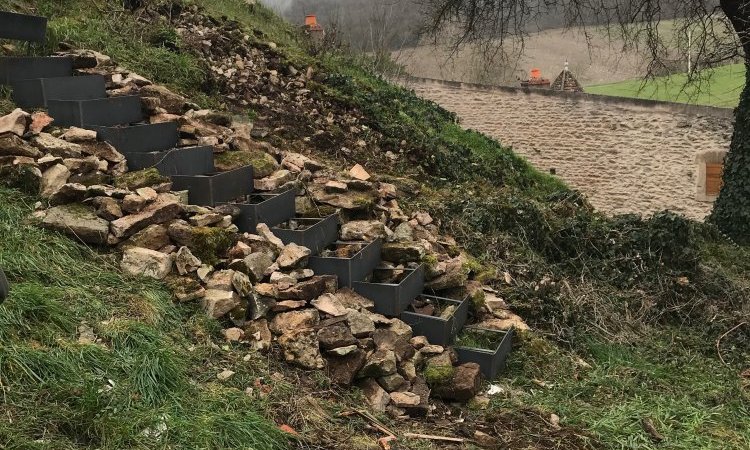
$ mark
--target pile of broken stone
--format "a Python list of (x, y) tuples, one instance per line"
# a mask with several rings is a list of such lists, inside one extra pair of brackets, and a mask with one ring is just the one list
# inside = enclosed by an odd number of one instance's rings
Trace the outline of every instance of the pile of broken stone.
[[(373, 408), (398, 416), (421, 416), (430, 412), (429, 396), (464, 402), (478, 393), (482, 378), (477, 363), (458, 364), (454, 350), (431, 344), (422, 336), (416, 336), (405, 322), (373, 313), (373, 302), (346, 288), (339, 288), (334, 276), (316, 274), (306, 266), (311, 250), (295, 244), (285, 244), (264, 224), (259, 224), (255, 233), (239, 233), (233, 221), (240, 211), (231, 206), (204, 207), (187, 204), (187, 192), (172, 192), (169, 180), (152, 169), (128, 173), (126, 158), (107, 143), (98, 141), (95, 132), (74, 127), (60, 128), (43, 112), (27, 113), (18, 109), (0, 119), (0, 179), (22, 178), (36, 181), (41, 199), (32, 218), (41, 226), (65, 233), (84, 243), (117, 248), (122, 254), (121, 266), (126, 273), (166, 280), (179, 302), (199, 301), (205, 312), (225, 324), (225, 339), (264, 352), (278, 352), (287, 362), (304, 369), (324, 369), (336, 385), (360, 385)], [(224, 114), (197, 109), (181, 96), (112, 64), (107, 57), (89, 52), (74, 53), (98, 61), (86, 71), (105, 74), (111, 94), (139, 92), (151, 121), (176, 120), (180, 125), (181, 145), (211, 144), (220, 152), (245, 155), (262, 167), (254, 188), (271, 192), (297, 189), (297, 211), (305, 216), (326, 211), (340, 216), (340, 238), (345, 241), (383, 239), (382, 264), (395, 269), (421, 264), (425, 265), (426, 288), (438, 294), (474, 298), (474, 319), (484, 328), (502, 329), (527, 327), (488, 287), (470, 279), (469, 265), (453, 239), (439, 234), (439, 226), (426, 211), (407, 215), (398, 205), (398, 186), (373, 177), (359, 164), (344, 172), (334, 170), (306, 155), (278, 150), (251, 137), (251, 123), (237, 123)], [(430, 369), (449, 375), (428, 385), (423, 373)]]

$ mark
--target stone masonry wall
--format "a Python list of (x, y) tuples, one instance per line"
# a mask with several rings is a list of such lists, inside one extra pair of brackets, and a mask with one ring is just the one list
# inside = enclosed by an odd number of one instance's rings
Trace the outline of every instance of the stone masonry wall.
[(660, 210), (668, 209), (701, 221), (710, 211), (713, 203), (698, 200), (698, 156), (706, 152), (727, 151), (732, 129), (732, 110), (582, 94), (560, 93), (505, 87), (494, 87), (426, 79), (411, 79), (406, 84), (420, 95), (458, 114), (464, 127), (478, 130), (512, 147), (540, 170), (547, 172), (551, 169), (571, 186), (585, 193), (596, 208), (608, 213), (640, 213), (646, 215)]

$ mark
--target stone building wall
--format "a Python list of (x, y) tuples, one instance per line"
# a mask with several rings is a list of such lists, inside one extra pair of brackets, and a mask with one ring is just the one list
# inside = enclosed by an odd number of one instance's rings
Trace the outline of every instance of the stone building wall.
[(464, 127), (478, 130), (508, 145), (542, 171), (553, 169), (567, 183), (585, 193), (595, 207), (608, 213), (634, 213), (649, 214), (666, 208), (701, 221), (709, 212), (712, 206), (710, 199), (698, 192), (701, 185), (699, 165), (704, 162), (706, 154), (720, 154), (728, 149), (732, 130), (732, 110), (585, 94), (557, 92), (506, 87), (492, 87), (472, 84), (413, 78), (404, 83), (419, 94), (458, 114)]

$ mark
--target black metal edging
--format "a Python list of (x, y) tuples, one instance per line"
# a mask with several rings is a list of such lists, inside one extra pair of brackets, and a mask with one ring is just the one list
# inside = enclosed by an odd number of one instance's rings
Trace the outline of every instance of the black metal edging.
[(457, 346), (453, 348), (457, 352), (459, 364), (471, 362), (478, 363), (483, 374), (488, 380), (494, 379), (505, 367), (506, 360), (512, 349), (512, 342), (515, 332), (514, 328), (504, 331), (474, 327), (470, 328), (466, 327), (468, 331), (474, 330), (484, 332), (495, 333), (499, 335), (503, 335), (502, 339), (495, 350)]
[(93, 126), (104, 126), (125, 125), (143, 120), (140, 96), (119, 96), (88, 100), (48, 100), (47, 104), (49, 115), (55, 119), (55, 124), (61, 126), (75, 126), (89, 128)]
[(306, 229), (297, 230), (282, 228), (277, 226), (272, 228), (273, 233), (286, 244), (293, 243), (306, 247), (311, 250), (313, 255), (317, 255), (324, 249), (333, 243), (338, 239), (338, 216), (334, 214), (321, 218), (295, 218), (294, 220), (307, 225)]
[(379, 263), (382, 246), (382, 240), (379, 238), (371, 242), (337, 242), (333, 245), (347, 245), (358, 244), (363, 245), (362, 249), (350, 258), (334, 257), (314, 256), (309, 258), (308, 267), (318, 274), (337, 275), (340, 287), (351, 287), (353, 282), (365, 279)]
[(398, 283), (378, 283), (363, 281), (356, 281), (352, 283), (352, 288), (360, 294), (368, 298), (374, 302), (376, 312), (388, 316), (397, 316), (403, 312), (408, 306), (424, 289), (424, 267), (421, 265), (415, 269), (402, 269), (411, 272)]
[(259, 193), (247, 195), (244, 202), (231, 202), (227, 204), (240, 208), (240, 214), (235, 223), (238, 227), (240, 232), (246, 232), (255, 233), (258, 223), (264, 223), (270, 227), (273, 227), (294, 217), (296, 213), (295, 202), (297, 191), (295, 187), (279, 194)]
[(90, 129), (97, 131), (99, 140), (108, 142), (122, 153), (147, 152), (156, 152), (169, 150), (175, 147), (179, 141), (178, 122), (161, 122), (163, 123), (145, 124), (141, 124), (123, 127), (93, 126), (89, 126)]
[(463, 328), (468, 316), (469, 301), (467, 297), (462, 300), (457, 300), (422, 294), (420, 297), (432, 299), (444, 304), (450, 304), (458, 306), (450, 318), (443, 318), (434, 316), (430, 316), (409, 311), (405, 311), (400, 315), (400, 319), (411, 326), (415, 336), (421, 335), (426, 337), (430, 343), (445, 346), (451, 345), (459, 331)]
[(154, 167), (164, 176), (181, 175), (197, 175), (211, 172), (214, 170), (213, 147), (209, 146), (200, 146), (196, 147), (188, 147), (178, 148), (160, 152), (151, 152), (145, 153), (141, 152), (129, 153), (123, 153), (126, 157), (129, 170), (139, 170)]
[(13, 101), (21, 108), (46, 107), (48, 100), (88, 100), (104, 98), (107, 96), (104, 77), (100, 75), (87, 75), (85, 76), (76, 76), (44, 78), (11, 81)]
[(12, 81), (27, 79), (59, 77), (71, 76), (73, 72), (73, 63), (72, 58), (68, 57), (2, 57), (0, 60), (0, 84), (8, 84)]
[(173, 191), (187, 190), (189, 194), (189, 203), (194, 205), (209, 206), (214, 206), (220, 203), (225, 203), (250, 194), (253, 189), (253, 166), (245, 166), (226, 172), (209, 173), (201, 175), (177, 175), (171, 176)]
[(0, 39), (4, 39), (17, 40), (31, 42), (43, 42), (46, 36), (47, 22), (47, 18), (43, 17), (23, 14), (4, 11), (0, 11)]

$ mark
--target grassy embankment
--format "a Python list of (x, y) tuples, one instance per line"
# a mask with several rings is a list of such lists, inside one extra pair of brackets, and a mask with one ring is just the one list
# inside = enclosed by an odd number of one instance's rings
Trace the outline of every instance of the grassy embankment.
[(660, 77), (650, 80), (629, 80), (615, 83), (590, 86), (585, 87), (587, 93), (615, 96), (656, 100), (731, 108), (736, 107), (739, 101), (739, 97), (745, 82), (745, 64), (733, 64), (704, 71), (698, 75), (694, 83), (688, 84), (688, 74), (678, 74), (666, 77)]
[[(750, 430), (744, 425), (749, 407), (747, 382), (739, 374), (748, 364), (748, 333), (743, 327), (725, 337), (720, 348), (727, 365), (719, 361), (714, 343), (722, 334), (748, 317), (748, 283), (750, 272), (746, 251), (733, 247), (704, 226), (666, 215), (645, 221), (635, 218), (608, 219), (589, 210), (584, 202), (555, 179), (539, 173), (499, 143), (455, 125), (451, 114), (365, 72), (344, 55), (324, 55), (317, 64), (331, 76), (315, 91), (341, 105), (363, 111), (370, 126), (384, 134), (383, 150), (406, 140), (405, 161), (393, 168), (377, 157), (367, 163), (383, 174), (410, 175), (423, 185), (404, 202), (408, 208), (427, 207), (478, 260), (471, 268), (494, 286), (538, 331), (519, 342), (505, 375), (498, 380), (505, 392), (493, 397), (489, 409), (472, 411), (471, 416), (488, 418), (531, 407), (541, 415), (552, 413), (592, 435), (604, 448), (739, 449), (750, 446)], [(236, 351), (225, 353), (209, 345), (208, 335), (218, 339), (216, 324), (200, 318), (194, 307), (173, 305), (160, 284), (121, 277), (110, 259), (23, 223), (33, 198), (6, 189), (0, 192), (0, 264), (8, 267), (15, 290), (11, 301), (0, 309), (5, 419), (0, 424), (0, 438), (20, 446), (123, 448), (153, 442), (144, 428), (157, 429), (163, 417), (167, 427), (160, 444), (180, 447), (226, 446), (267, 448), (281, 442), (267, 418), (277, 415), (271, 402), (244, 399), (242, 392), (263, 369), (241, 361)], [(122, 12), (115, 18), (72, 1), (64, 9), (49, 1), (39, 11), (53, 15), (52, 36), (110, 54), (120, 63), (211, 106), (221, 105), (221, 94), (211, 90), (203, 63), (188, 53), (174, 53), (156, 44), (152, 36), (169, 34), (168, 24), (144, 26)], [(201, 2), (214, 14), (228, 16), (264, 33), (296, 64), (312, 63), (292, 29), (261, 8), (249, 12), (240, 1)], [(552, 427), (528, 429), (529, 440), (551, 449), (565, 444)], [(105, 345), (76, 343), (76, 327), (86, 320)], [(226, 386), (214, 381), (220, 365), (238, 372)], [(665, 438), (660, 445), (640, 425), (647, 418)], [(515, 279), (509, 286), (502, 281), (505, 270)]]

